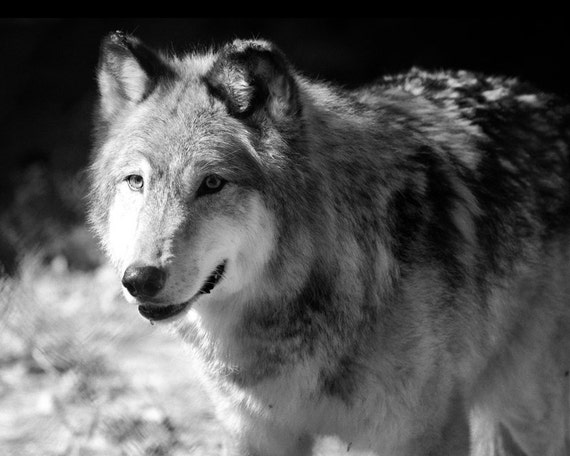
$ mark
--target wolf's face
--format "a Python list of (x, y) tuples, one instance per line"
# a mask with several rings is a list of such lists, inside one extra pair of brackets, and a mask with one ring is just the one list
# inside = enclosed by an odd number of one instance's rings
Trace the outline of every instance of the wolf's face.
[[(99, 113), (99, 144), (98, 157), (93, 166), (94, 182), (92, 193), (91, 219), (121, 277), (125, 295), (128, 301), (138, 304), (140, 313), (150, 320), (176, 319), (190, 308), (205, 305), (211, 310), (226, 303), (246, 300), (256, 289), (255, 284), (263, 275), (276, 244), (274, 203), (267, 200), (267, 188), (270, 178), (254, 147), (254, 134), (235, 111), (253, 109), (242, 95), (238, 100), (222, 93), (231, 89), (225, 80), (230, 70), (211, 55), (184, 62), (168, 61), (155, 54), (136, 40), (119, 34), (113, 34), (103, 43), (99, 75), (101, 97)], [(271, 109), (275, 118), (283, 113), (283, 99)], [(283, 81), (279, 81), (282, 97), (290, 96)]]
[(115, 192), (110, 206), (106, 247), (122, 278), (123, 288), (127, 300), (139, 304), (142, 316), (152, 319), (159, 320), (179, 314), (191, 304), (223, 297), (225, 302), (231, 295), (246, 294), (254, 279), (261, 275), (271, 253), (274, 241), (272, 216), (266, 207), (259, 190), (242, 181), (232, 172), (231, 161), (223, 157), (229, 152), (209, 146), (207, 155), (220, 157), (214, 163), (200, 163), (196, 153), (184, 161), (179, 155), (177, 165), (156, 159), (161, 147), (157, 145), (158, 152), (134, 152), (127, 150), (118, 154), (127, 157), (118, 177), (114, 180)]

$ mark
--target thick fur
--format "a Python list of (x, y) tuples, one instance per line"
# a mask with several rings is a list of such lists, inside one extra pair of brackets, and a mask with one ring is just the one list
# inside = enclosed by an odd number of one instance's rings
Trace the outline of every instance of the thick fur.
[[(92, 172), (91, 221), (121, 276), (131, 263), (151, 264), (168, 272), (164, 290), (147, 302), (125, 294), (132, 303), (161, 306), (188, 301), (220, 260), (227, 260), (223, 279), (210, 293), (193, 300), (190, 309), (166, 321), (192, 346), (220, 415), (235, 437), (235, 455), (309, 455), (318, 435), (334, 435), (346, 442), (350, 451), (368, 451), (378, 455), (558, 455), (570, 455), (570, 108), (561, 100), (516, 80), (462, 72), (427, 73), (418, 69), (351, 91), (308, 79), (296, 71), (273, 43), (237, 40), (218, 50), (173, 58), (153, 52), (135, 38), (115, 32), (103, 41), (98, 77), (101, 93)], [(214, 173), (228, 182), (217, 194), (197, 196), (203, 178)], [(135, 173), (146, 181), (142, 192), (132, 191), (124, 180)]]

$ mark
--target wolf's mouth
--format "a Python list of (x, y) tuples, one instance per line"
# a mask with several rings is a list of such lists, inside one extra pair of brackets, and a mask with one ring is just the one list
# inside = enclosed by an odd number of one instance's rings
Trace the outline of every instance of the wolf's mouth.
[(138, 309), (140, 314), (147, 319), (154, 321), (160, 321), (174, 316), (180, 313), (199, 298), (202, 294), (209, 294), (219, 282), (223, 276), (226, 262), (225, 261), (217, 266), (213, 272), (208, 277), (198, 292), (194, 296), (184, 303), (165, 306), (145, 305), (139, 305)]

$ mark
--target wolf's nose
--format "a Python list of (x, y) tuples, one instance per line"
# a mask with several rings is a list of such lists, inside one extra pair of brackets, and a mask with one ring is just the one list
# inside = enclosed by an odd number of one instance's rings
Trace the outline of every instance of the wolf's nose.
[(166, 274), (164, 270), (153, 266), (146, 266), (135, 264), (131, 264), (125, 271), (122, 280), (122, 284), (133, 297), (144, 297), (148, 298), (153, 297), (163, 288), (166, 280)]

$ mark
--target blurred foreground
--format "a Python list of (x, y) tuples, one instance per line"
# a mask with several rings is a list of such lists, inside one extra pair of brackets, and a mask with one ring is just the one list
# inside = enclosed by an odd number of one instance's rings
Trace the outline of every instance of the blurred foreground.
[(135, 309), (121, 299), (118, 279), (107, 265), (88, 272), (69, 272), (56, 258), (49, 267), (28, 258), (22, 263), (19, 279), (3, 278), (0, 284), (0, 452), (3, 456), (52, 455), (218, 455), (222, 453), (224, 433), (212, 412), (211, 404), (196, 379), (191, 361), (178, 340), (139, 317)]

